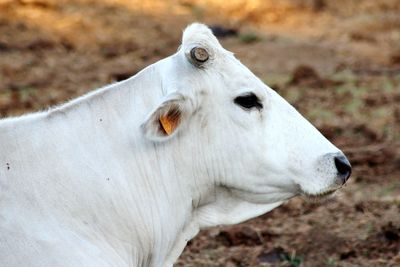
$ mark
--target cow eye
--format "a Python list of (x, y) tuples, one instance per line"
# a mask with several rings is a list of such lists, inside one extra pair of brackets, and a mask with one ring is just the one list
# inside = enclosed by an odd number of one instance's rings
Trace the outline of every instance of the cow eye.
[(258, 109), (262, 109), (263, 107), (263, 106), (259, 98), (253, 93), (248, 93), (248, 94), (236, 97), (234, 100), (234, 103), (246, 109), (256, 108)]

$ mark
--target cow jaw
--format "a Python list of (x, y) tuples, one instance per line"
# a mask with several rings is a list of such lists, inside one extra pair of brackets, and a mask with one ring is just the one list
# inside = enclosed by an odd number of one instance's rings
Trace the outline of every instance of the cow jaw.
[(222, 225), (230, 225), (239, 223), (266, 213), (267, 212), (282, 204), (284, 201), (270, 201), (269, 203), (264, 200), (258, 203), (255, 201), (249, 201), (245, 199), (248, 195), (247, 194), (242, 198), (230, 189), (222, 186), (217, 188), (208, 196), (208, 202), (200, 205), (194, 208), (194, 220), (198, 222), (199, 227), (202, 229)]

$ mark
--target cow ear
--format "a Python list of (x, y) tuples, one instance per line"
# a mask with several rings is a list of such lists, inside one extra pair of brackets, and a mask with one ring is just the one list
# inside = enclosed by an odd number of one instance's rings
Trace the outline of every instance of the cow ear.
[(145, 136), (151, 140), (156, 141), (162, 141), (167, 139), (175, 135), (185, 121), (190, 116), (192, 112), (191, 101), (186, 97), (178, 93), (172, 93), (154, 110), (150, 114), (145, 121), (141, 126), (143, 132)]

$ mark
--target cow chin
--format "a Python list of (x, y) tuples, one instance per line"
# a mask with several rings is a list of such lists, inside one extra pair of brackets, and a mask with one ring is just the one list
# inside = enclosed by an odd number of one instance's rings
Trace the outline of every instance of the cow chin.
[(313, 179), (303, 179), (303, 182), (297, 182), (298, 188), (298, 195), (308, 200), (317, 201), (325, 200), (330, 198), (335, 195), (335, 192), (342, 188), (343, 185), (337, 177), (333, 177), (329, 174), (327, 175), (315, 175)]
[(307, 200), (312, 201), (318, 202), (323, 201), (329, 199), (333, 197), (337, 191), (337, 187), (336, 189), (330, 189), (316, 193), (308, 193), (302, 190), (300, 195)]
[(281, 190), (277, 189), (273, 190), (269, 190), (265, 192), (258, 191), (258, 192), (247, 190), (235, 188), (229, 188), (229, 190), (233, 196), (235, 196), (243, 200), (247, 201), (251, 203), (264, 204), (269, 204), (283, 201), (287, 200), (296, 196), (297, 194), (292, 191)]

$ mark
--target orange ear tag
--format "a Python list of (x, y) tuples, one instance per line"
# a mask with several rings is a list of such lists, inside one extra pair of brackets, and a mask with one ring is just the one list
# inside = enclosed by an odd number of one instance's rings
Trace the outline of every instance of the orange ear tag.
[(179, 116), (169, 115), (163, 115), (165, 116), (161, 116), (159, 120), (162, 127), (167, 135), (171, 135), (176, 128), (177, 128), (179, 120)]

